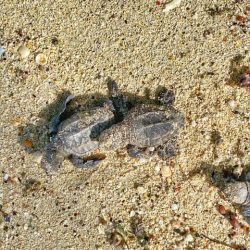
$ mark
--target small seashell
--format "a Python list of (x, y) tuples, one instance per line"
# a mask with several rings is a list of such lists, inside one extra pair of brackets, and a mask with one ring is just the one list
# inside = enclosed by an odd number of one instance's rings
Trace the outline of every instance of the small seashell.
[[(228, 183), (223, 191), (226, 195), (228, 198), (228, 199), (234, 203), (241, 205), (241, 211), (245, 219), (250, 223), (250, 182), (246, 181), (245, 182), (239, 181), (234, 182)], [(230, 217), (230, 222), (234, 227), (238, 227), (237, 222), (235, 219)]]
[(35, 58), (35, 60), (37, 64), (43, 66), (47, 64), (47, 59), (46, 55), (45, 55), (41, 53), (39, 54), (37, 54)]
[(234, 182), (228, 183), (223, 191), (226, 195), (230, 201), (237, 204), (244, 205), (250, 204), (250, 183), (248, 182), (244, 182), (236, 181), (238, 182)]
[(19, 47), (17, 51), (20, 57), (23, 59), (28, 57), (30, 53), (30, 51), (27, 47), (22, 45), (22, 46)]
[(171, 1), (166, 4), (164, 9), (163, 12), (168, 12), (173, 9), (177, 8), (181, 3), (182, 0), (173, 0)]

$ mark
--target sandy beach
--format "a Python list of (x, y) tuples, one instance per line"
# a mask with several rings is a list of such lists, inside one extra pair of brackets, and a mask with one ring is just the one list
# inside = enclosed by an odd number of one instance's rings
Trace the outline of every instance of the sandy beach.
[[(0, 200), (0, 249), (13, 250), (68, 249), (73, 250), (148, 249), (152, 250), (213, 249), (250, 249), (249, 225), (244, 219), (238, 207), (226, 200), (211, 181), (213, 171), (229, 170), (235, 172), (248, 169), (250, 165), (250, 90), (239, 86), (237, 76), (243, 68), (250, 67), (250, 2), (246, 0), (211, 1), (183, 0), (172, 9), (166, 8), (168, 1), (99, 0), (39, 1), (0, 0), (0, 90), (1, 106), (0, 133), (1, 171)], [(174, 105), (185, 117), (185, 125), (180, 131), (178, 138), (178, 154), (168, 162), (155, 157), (148, 159), (135, 159), (128, 157), (125, 150), (108, 153), (105, 160), (95, 169), (77, 169), (67, 159), (55, 174), (48, 176), (30, 153), (40, 146), (43, 139), (42, 131), (50, 114), (46, 108), (54, 103), (60, 93), (67, 90), (77, 96), (82, 96), (85, 102), (107, 94), (105, 81), (108, 76), (118, 83), (121, 91), (143, 97), (147, 91), (152, 99), (159, 85), (173, 90), (176, 99)], [(235, 226), (217, 210), (219, 204), (236, 214), (239, 227)], [(41, 136), (30, 129), (40, 124)]]

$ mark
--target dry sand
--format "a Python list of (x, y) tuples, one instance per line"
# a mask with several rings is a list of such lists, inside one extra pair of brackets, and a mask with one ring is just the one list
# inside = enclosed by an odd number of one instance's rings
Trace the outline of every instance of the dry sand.
[[(108, 1), (100, 0), (40, 1), (0, 0), (0, 46), (6, 50), (6, 56), (0, 60), (1, 112), (1, 193), (0, 246), (4, 249), (155, 249), (233, 249), (250, 248), (249, 234), (242, 229), (233, 229), (229, 222), (215, 209), (218, 203), (237, 213), (239, 221), (246, 224), (236, 207), (219, 196), (218, 189), (210, 183), (206, 173), (224, 168), (247, 167), (250, 163), (250, 106), (250, 91), (227, 83), (232, 70), (232, 60), (238, 55), (243, 56), (239, 66), (250, 66), (249, 25), (250, 13), (245, 10), (250, 3), (246, 0), (229, 0), (213, 1), (183, 0), (179, 6), (167, 13), (163, 12), (164, 2), (160, 0), (160, 5), (154, 1), (114, 0)], [(175, 107), (185, 115), (186, 123), (178, 138), (179, 152), (172, 162), (162, 162), (155, 158), (150, 161), (136, 161), (126, 156), (125, 152), (111, 153), (97, 169), (76, 170), (67, 160), (54, 176), (48, 177), (19, 142), (18, 134), (22, 125), (40, 122), (39, 113), (54, 101), (61, 90), (69, 90), (76, 95), (106, 92), (104, 81), (108, 75), (115, 79), (122, 90), (143, 96), (146, 87), (153, 93), (159, 84), (173, 89), (176, 95)], [(145, 246), (140, 245), (131, 230), (131, 223), (136, 223), (135, 214), (139, 219), (147, 237)], [(34, 58), (37, 53), (43, 53), (49, 58), (45, 67), (38, 66)], [(20, 59), (17, 50), (22, 44), (30, 49), (28, 58)], [(108, 235), (113, 230), (120, 234), (120, 246), (110, 242)], [(165, 165), (171, 166), (172, 176), (165, 179), (158, 170)], [(218, 133), (221, 137), (221, 142), (216, 144), (212, 138)], [(177, 210), (173, 211), (173, 204), (177, 204)], [(202, 166), (206, 171), (199, 171)]]

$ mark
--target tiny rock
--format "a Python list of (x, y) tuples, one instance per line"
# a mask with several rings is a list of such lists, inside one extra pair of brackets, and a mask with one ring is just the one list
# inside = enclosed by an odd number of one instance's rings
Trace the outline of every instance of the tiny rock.
[(24, 59), (28, 57), (30, 53), (30, 51), (27, 47), (22, 45), (22, 46), (19, 47), (17, 51), (19, 55), (22, 59)]
[(162, 176), (166, 178), (168, 178), (172, 176), (172, 172), (169, 166), (165, 165), (163, 167), (162, 165), (161, 172)]
[(139, 194), (143, 194), (146, 193), (147, 190), (143, 187), (141, 186), (140, 185), (137, 189), (137, 190)]
[(234, 100), (230, 100), (228, 103), (228, 104), (232, 110), (235, 110), (237, 108), (237, 104)]
[(7, 182), (9, 178), (9, 175), (8, 174), (4, 174), (3, 178), (4, 182)]
[(134, 215), (136, 214), (135, 211), (132, 210), (130, 213), (130, 217), (136, 216)]
[(33, 153), (32, 154), (33, 160), (38, 163), (41, 163), (42, 157), (43, 156), (41, 152), (37, 151)]
[(155, 167), (156, 174), (157, 173), (159, 173), (161, 169), (160, 165), (158, 163)]
[(225, 207), (223, 205), (219, 205), (218, 208), (218, 210), (221, 215), (225, 215), (227, 213)]
[(179, 207), (178, 204), (174, 203), (171, 205), (171, 209), (174, 211), (178, 210)]
[(185, 238), (186, 241), (189, 242), (193, 242), (194, 240), (193, 236), (191, 234), (187, 234)]

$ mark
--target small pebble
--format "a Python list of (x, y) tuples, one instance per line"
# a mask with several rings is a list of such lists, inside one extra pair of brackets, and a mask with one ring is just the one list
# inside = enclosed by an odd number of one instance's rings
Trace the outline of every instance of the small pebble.
[(136, 213), (134, 213), (136, 212), (132, 210), (130, 213), (130, 217), (134, 217)]
[(228, 104), (232, 110), (235, 110), (237, 108), (237, 104), (234, 100), (230, 100), (228, 103)]
[(6, 222), (10, 222), (11, 221), (11, 217), (9, 215), (5, 214), (4, 217), (4, 221)]
[(30, 50), (25, 46), (20, 46), (17, 51), (20, 57), (23, 59), (28, 57), (30, 53)]
[(159, 173), (161, 169), (160, 165), (158, 163), (155, 167), (156, 174), (157, 173)]
[(173, 176), (172, 175), (172, 173), (170, 167), (166, 165), (164, 165), (163, 167), (162, 165), (161, 172), (162, 176), (166, 178)]
[(40, 164), (42, 159), (42, 155), (43, 156), (41, 152), (37, 151), (33, 153), (32, 152), (32, 156), (34, 160), (34, 161)]
[(194, 239), (192, 235), (191, 234), (187, 234), (185, 238), (186, 241), (189, 242), (193, 242)]
[(143, 187), (141, 186), (140, 185), (137, 189), (137, 190), (139, 194), (143, 194), (146, 193), (147, 190)]
[(171, 205), (171, 209), (174, 211), (175, 211), (179, 208), (178, 204), (174, 203)]
[(46, 55), (42, 54), (38, 54), (37, 56), (36, 54), (35, 60), (37, 64), (43, 66), (47, 64), (47, 59)]
[(5, 54), (5, 49), (1, 47), (0, 48), (0, 58), (4, 56)]
[(8, 174), (4, 174), (3, 179), (4, 182), (7, 182), (9, 178), (9, 175)]

